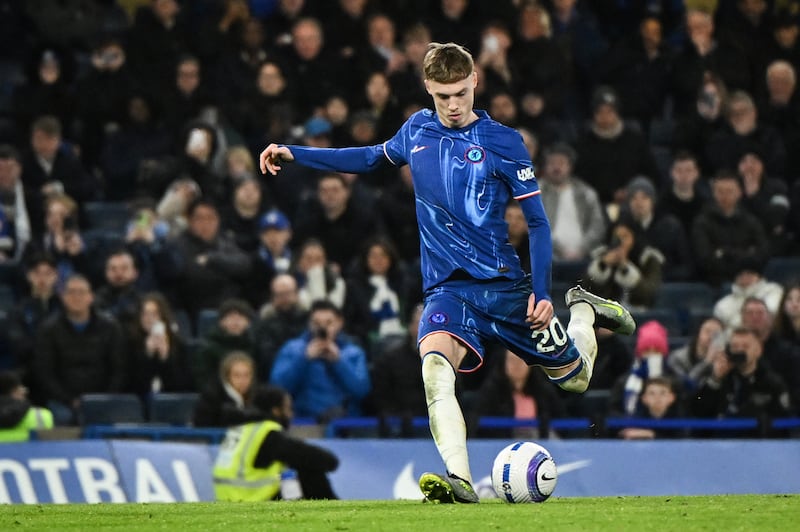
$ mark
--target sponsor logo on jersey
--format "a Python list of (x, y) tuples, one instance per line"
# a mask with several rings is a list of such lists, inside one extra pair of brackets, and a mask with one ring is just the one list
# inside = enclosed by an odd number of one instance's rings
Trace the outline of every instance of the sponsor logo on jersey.
[(476, 146), (471, 146), (467, 151), (465, 156), (467, 160), (473, 163), (479, 163), (485, 159), (485, 154), (484, 150), (480, 147)]
[(412, 154), (413, 154), (423, 150), (427, 148), (429, 146), (418, 145), (416, 145), (412, 148), (411, 153)]
[(448, 316), (442, 312), (435, 312), (429, 316), (429, 320), (431, 323), (438, 324), (446, 324), (449, 320)]
[(517, 176), (518, 180), (522, 181), (526, 181), (535, 179), (534, 169), (531, 167), (527, 167), (517, 171)]

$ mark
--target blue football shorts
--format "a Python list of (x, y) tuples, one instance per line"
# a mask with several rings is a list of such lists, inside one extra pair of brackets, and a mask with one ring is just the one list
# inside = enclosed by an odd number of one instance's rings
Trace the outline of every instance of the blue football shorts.
[(468, 349), (468, 354), (458, 369), (461, 373), (475, 371), (482, 365), (485, 354), (484, 342), (491, 340), (498, 341), (530, 365), (537, 365), (547, 368), (560, 368), (570, 364), (581, 356), (566, 331), (566, 325), (562, 325), (555, 314), (547, 328), (534, 332), (526, 320), (527, 301), (531, 290), (530, 276), (518, 280), (496, 279), (487, 281), (467, 280), (448, 281), (426, 293), (424, 309), (419, 325), (418, 342), (432, 333), (444, 332), (460, 340)]

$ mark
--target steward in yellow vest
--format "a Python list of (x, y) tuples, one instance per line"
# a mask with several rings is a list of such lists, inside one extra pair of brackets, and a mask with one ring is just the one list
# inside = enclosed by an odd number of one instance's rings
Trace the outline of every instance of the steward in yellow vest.
[(291, 396), (284, 389), (275, 387), (261, 387), (255, 393), (252, 403), (264, 413), (264, 420), (233, 427), (228, 430), (219, 450), (213, 469), (213, 480), (217, 501), (261, 501), (281, 499), (281, 475), (288, 470), (297, 471), (303, 499), (337, 499), (326, 474), (338, 468), (338, 458), (327, 450), (287, 435), (284, 429), (288, 428), (293, 417)]
[(30, 430), (41, 429), (49, 429), (53, 427), (53, 417), (50, 411), (43, 408), (33, 407), (27, 399), (27, 389), (16, 374), (8, 371), (0, 372), (0, 443), (7, 442), (20, 442), (30, 440)]

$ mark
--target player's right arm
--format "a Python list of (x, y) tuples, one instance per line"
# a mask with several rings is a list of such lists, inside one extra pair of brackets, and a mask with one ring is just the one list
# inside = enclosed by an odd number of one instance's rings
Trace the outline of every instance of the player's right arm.
[(413, 117), (408, 120), (392, 138), (382, 144), (360, 147), (334, 148), (320, 148), (292, 145), (269, 144), (261, 153), (259, 159), (261, 172), (276, 175), (281, 168), (281, 163), (294, 161), (305, 166), (321, 170), (354, 173), (367, 173), (387, 163), (398, 166), (408, 163), (405, 154), (406, 140), (408, 136), (409, 124)]
[(281, 168), (281, 162), (290, 162), (294, 160), (294, 157), (290, 149), (286, 146), (271, 143), (260, 153), (260, 167), (262, 174), (266, 174), (268, 172), (273, 175), (276, 175)]

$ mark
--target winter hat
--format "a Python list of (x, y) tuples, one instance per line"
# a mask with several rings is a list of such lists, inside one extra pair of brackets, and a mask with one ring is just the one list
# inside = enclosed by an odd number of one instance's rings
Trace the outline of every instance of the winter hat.
[(593, 113), (597, 112), (600, 106), (605, 105), (610, 105), (618, 114), (620, 111), (620, 105), (618, 96), (616, 92), (612, 87), (603, 85), (598, 87), (592, 94), (591, 103), (591, 108)]
[(665, 355), (669, 352), (667, 330), (662, 324), (655, 320), (651, 320), (641, 325), (638, 332), (635, 348), (635, 353), (637, 357), (642, 357), (646, 352), (654, 350)]
[(222, 302), (218, 310), (218, 319), (222, 319), (229, 313), (235, 312), (252, 320), (255, 314), (253, 309), (248, 302), (237, 298), (229, 298)]
[(643, 192), (653, 200), (656, 198), (656, 190), (651, 180), (644, 176), (637, 176), (631, 180), (627, 187), (627, 192), (628, 198), (632, 197), (635, 193), (639, 191)]

